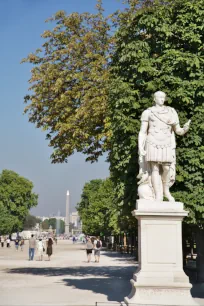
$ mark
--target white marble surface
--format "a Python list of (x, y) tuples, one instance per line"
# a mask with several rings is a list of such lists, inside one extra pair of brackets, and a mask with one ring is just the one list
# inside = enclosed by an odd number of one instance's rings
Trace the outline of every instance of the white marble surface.
[(187, 215), (187, 212), (183, 210), (183, 203), (178, 203), (155, 201), (137, 200), (137, 209), (132, 213), (138, 220), (138, 231), (139, 267), (137, 271), (133, 276), (131, 281), (132, 287), (132, 292), (124, 301), (129, 305), (133, 303), (140, 305), (196, 305), (190, 293), (191, 285), (188, 278), (183, 270), (182, 241), (182, 223), (183, 217)]
[(166, 94), (161, 91), (157, 91), (154, 95), (154, 101), (155, 105), (147, 109), (142, 113), (141, 120), (141, 126), (138, 139), (139, 163), (140, 168), (138, 176), (139, 181), (138, 184), (138, 194), (140, 199), (147, 199), (149, 200), (154, 199), (162, 201), (164, 197), (170, 201), (174, 201), (169, 189), (175, 183), (176, 167), (176, 151), (175, 153), (176, 145), (175, 134), (182, 136), (189, 130), (190, 124), (190, 119), (183, 127), (180, 127), (178, 114), (174, 108), (164, 105), (166, 98)]

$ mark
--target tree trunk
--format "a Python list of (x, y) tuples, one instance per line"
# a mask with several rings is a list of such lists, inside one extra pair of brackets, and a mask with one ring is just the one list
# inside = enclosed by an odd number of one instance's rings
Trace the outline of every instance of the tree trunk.
[(197, 273), (197, 281), (200, 282), (204, 282), (204, 229), (199, 229), (198, 227), (196, 234), (196, 239), (197, 257), (196, 261)]

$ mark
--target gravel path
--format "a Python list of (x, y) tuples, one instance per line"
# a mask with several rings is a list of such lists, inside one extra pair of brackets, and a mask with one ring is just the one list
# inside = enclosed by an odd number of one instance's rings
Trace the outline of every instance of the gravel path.
[[(0, 306), (21, 306), (48, 305), (52, 306), (77, 305), (88, 305), (92, 306), (97, 304), (107, 306), (120, 305), (120, 303), (129, 293), (131, 289), (130, 280), (136, 268), (136, 264), (130, 256), (107, 252), (102, 252), (100, 263), (95, 263), (93, 257), (90, 263), (86, 263), (86, 256), (83, 244), (77, 244), (73, 245), (71, 241), (60, 241), (54, 247), (54, 253), (50, 261), (47, 261), (46, 255), (43, 261), (38, 261), (36, 256), (34, 261), (28, 261), (28, 248), (27, 243), (23, 251), (16, 252), (13, 245), (10, 249), (4, 248), (0, 248)], [(196, 287), (194, 290), (196, 296), (203, 297), (195, 300), (200, 304), (204, 306), (204, 287)]]

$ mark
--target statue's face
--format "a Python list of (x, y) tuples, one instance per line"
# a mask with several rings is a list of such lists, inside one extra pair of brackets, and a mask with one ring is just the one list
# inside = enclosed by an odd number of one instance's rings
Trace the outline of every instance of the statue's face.
[(164, 105), (165, 99), (166, 98), (165, 94), (161, 92), (162, 93), (159, 93), (155, 94), (154, 99), (155, 103), (160, 106)]

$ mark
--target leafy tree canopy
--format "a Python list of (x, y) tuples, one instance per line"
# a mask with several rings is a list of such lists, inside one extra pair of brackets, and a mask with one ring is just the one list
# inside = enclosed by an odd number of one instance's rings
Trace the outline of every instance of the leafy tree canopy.
[(62, 162), (67, 161), (67, 157), (74, 153), (74, 151), (82, 152), (88, 155), (87, 160), (96, 160), (102, 153), (104, 140), (107, 136), (104, 129), (106, 119), (107, 95), (107, 88), (109, 76), (108, 67), (108, 63), (110, 55), (111, 43), (110, 27), (108, 18), (104, 18), (101, 1), (98, 1), (97, 10), (96, 14), (85, 13), (81, 14), (77, 13), (66, 15), (64, 11), (57, 12), (53, 17), (47, 20), (56, 23), (54, 29), (45, 31), (42, 35), (45, 41), (41, 49), (39, 49), (34, 53), (29, 54), (23, 61), (30, 63), (34, 66), (31, 71), (31, 79), (29, 80), (31, 93), (25, 97), (25, 102), (30, 104), (24, 109), (29, 116), (29, 121), (36, 124), (37, 127), (47, 131), (46, 137), (49, 141), (49, 145), (54, 148), (51, 158), (53, 163)]
[(23, 227), (24, 230), (33, 229), (36, 225), (37, 223), (41, 223), (41, 219), (38, 218), (30, 214), (29, 213), (26, 217)]
[(3, 170), (0, 176), (0, 230), (1, 234), (6, 234), (11, 233), (15, 231), (20, 231), (23, 227), (24, 222), (26, 217), (28, 213), (31, 208), (37, 205), (38, 196), (32, 192), (33, 187), (33, 183), (27, 179), (18, 175), (18, 174), (12, 171), (8, 170)]
[(77, 210), (82, 221), (83, 232), (94, 235), (117, 233), (119, 230), (118, 225), (118, 221), (119, 213), (117, 207), (114, 203), (114, 193), (113, 184), (110, 179), (103, 180), (99, 179), (89, 181), (85, 185), (81, 196), (81, 200), (78, 204)]
[(57, 226), (57, 221), (59, 225), (58, 230), (59, 231), (58, 234), (60, 234), (64, 233), (65, 229), (65, 222), (62, 220), (58, 220), (55, 218), (51, 218), (49, 219), (45, 219), (42, 223), (42, 229), (47, 230), (51, 227), (49, 226), (51, 226), (53, 230), (56, 230)]
[(13, 229), (15, 230), (19, 228), (20, 228), (21, 225), (19, 220), (17, 216), (11, 215), (8, 210), (3, 204), (4, 203), (0, 202), (0, 234), (4, 235), (6, 234), (10, 234), (13, 230)]
[(31, 54), (23, 61), (33, 64), (30, 81), (32, 93), (24, 98), (28, 104), (25, 110), (29, 116), (29, 120), (47, 132), (47, 138), (54, 150), (51, 157), (53, 162), (64, 162), (75, 150), (87, 154), (87, 160), (95, 161), (101, 155), (104, 150), (110, 149), (109, 159), (111, 166), (111, 178), (114, 182), (117, 199), (117, 203), (123, 205), (123, 215), (127, 217), (134, 206), (137, 197), (136, 174), (138, 170), (137, 159), (137, 140), (140, 124), (140, 117), (143, 110), (152, 105), (152, 96), (155, 91), (162, 90), (166, 92), (168, 97), (167, 103), (177, 110), (182, 124), (191, 118), (192, 122), (191, 128), (185, 137), (177, 137), (177, 181), (172, 189), (176, 200), (183, 201), (190, 212), (189, 222), (202, 222), (204, 213), (203, 180), (203, 161), (204, 157), (203, 136), (203, 108), (204, 86), (203, 21), (204, 17), (203, 0), (169, 0), (165, 1), (155, 0), (127, 0), (127, 7), (123, 12), (119, 12), (114, 16), (104, 18), (101, 1), (98, 1), (98, 10), (96, 14), (85, 13), (81, 14), (75, 13), (67, 15), (62, 11), (56, 13), (54, 17), (49, 19), (57, 25), (52, 31), (45, 31), (42, 36), (45, 40), (42, 49)]
[(140, 124), (140, 117), (143, 110), (151, 106), (153, 102), (153, 93), (158, 90), (166, 92), (168, 97), (167, 104), (177, 109), (182, 125), (189, 119), (192, 119), (192, 124), (189, 132), (183, 137), (177, 137), (177, 174), (176, 183), (172, 189), (176, 200), (184, 202), (190, 212), (189, 221), (202, 223), (204, 215), (203, 178), (204, 160), (203, 133), (204, 129), (203, 118), (204, 110), (203, 106), (204, 92), (204, 51), (203, 47), (204, 41), (203, 21), (204, 17), (203, 0), (170, 0), (168, 1), (143, 1), (143, 5), (138, 8), (140, 1), (130, 1), (130, 7), (120, 15), (119, 28), (116, 34), (115, 49), (112, 64), (112, 80), (109, 100), (111, 112), (112, 142), (110, 156), (111, 170), (116, 185), (119, 202), (129, 205), (131, 209), (136, 197), (136, 175), (138, 171), (137, 158), (137, 141)]

